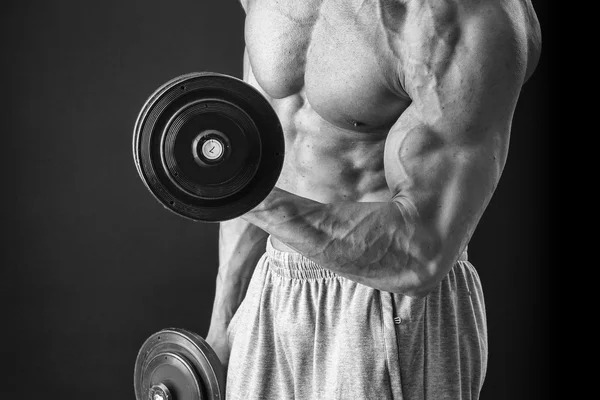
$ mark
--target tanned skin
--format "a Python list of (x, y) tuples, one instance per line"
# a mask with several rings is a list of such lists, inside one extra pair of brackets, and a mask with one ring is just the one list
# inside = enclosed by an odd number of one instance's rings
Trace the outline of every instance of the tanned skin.
[(226, 366), (229, 358), (226, 329), (244, 295), (268, 234), (272, 235), (275, 249), (295, 251), (341, 276), (376, 289), (416, 297), (426, 296), (444, 278), (467, 245), (499, 181), (507, 156), (512, 118), (522, 85), (532, 75), (542, 50), (539, 23), (529, 0), (242, 0), (246, 12), (244, 70), (244, 80), (262, 92), (278, 114), (284, 128), (286, 151), (283, 170), (275, 189), (260, 205), (240, 218), (221, 223), (220, 262), (213, 315), (207, 339)]

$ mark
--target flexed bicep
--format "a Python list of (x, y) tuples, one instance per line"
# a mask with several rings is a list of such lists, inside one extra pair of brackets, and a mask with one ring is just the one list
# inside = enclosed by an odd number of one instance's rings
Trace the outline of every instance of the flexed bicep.
[(430, 281), (432, 286), (444, 277), (466, 245), (494, 191), (505, 163), (509, 142), (511, 121), (525, 73), (525, 56), (518, 44), (518, 31), (501, 20), (503, 13), (498, 10), (491, 14), (479, 13), (477, 18), (462, 20), (451, 34), (451, 41), (447, 34), (438, 38), (428, 36), (422, 31), (412, 39), (416, 42), (408, 46), (403, 63), (405, 91), (411, 96), (412, 103), (392, 128), (386, 142), (384, 158), (386, 179), (395, 201), (410, 217), (414, 230), (409, 246), (414, 250), (410, 253), (419, 259), (419, 264), (431, 266), (424, 272), (423, 280)]

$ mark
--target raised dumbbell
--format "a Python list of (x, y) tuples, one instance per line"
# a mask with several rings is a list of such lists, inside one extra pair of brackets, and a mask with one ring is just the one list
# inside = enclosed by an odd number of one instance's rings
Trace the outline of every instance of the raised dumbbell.
[(136, 121), (133, 138), (133, 152), (135, 164), (142, 181), (158, 201), (169, 210), (189, 219), (206, 222), (218, 222), (238, 217), (258, 205), (272, 190), (280, 174), (284, 156), (284, 139), (280, 122), (274, 110), (264, 96), (250, 85), (236, 78), (222, 74), (201, 72), (183, 75), (168, 82), (153, 93), (144, 105)]

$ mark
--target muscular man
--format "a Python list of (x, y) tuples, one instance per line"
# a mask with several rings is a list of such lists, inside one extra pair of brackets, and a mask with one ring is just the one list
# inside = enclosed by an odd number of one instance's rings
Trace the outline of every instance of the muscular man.
[(284, 128), (286, 148), (285, 163), (277, 186), (261, 205), (240, 218), (220, 224), (220, 263), (213, 314), (207, 339), (228, 369), (227, 399), (478, 399), (487, 364), (487, 335), (484, 302), (479, 276), (467, 259), (466, 247), (498, 183), (507, 155), (512, 117), (522, 85), (532, 73), (538, 61), (541, 43), (539, 25), (530, 0), (241, 0), (246, 11), (244, 80), (262, 92), (275, 108)]

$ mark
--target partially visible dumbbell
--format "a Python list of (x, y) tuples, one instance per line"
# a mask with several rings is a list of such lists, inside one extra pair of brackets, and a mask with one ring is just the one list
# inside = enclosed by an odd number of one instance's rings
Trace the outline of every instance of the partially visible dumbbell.
[(169, 328), (158, 332), (150, 336), (144, 343), (140, 349), (135, 364), (134, 381), (136, 400), (225, 400), (225, 372), (216, 354), (203, 338), (192, 332), (183, 329)]

